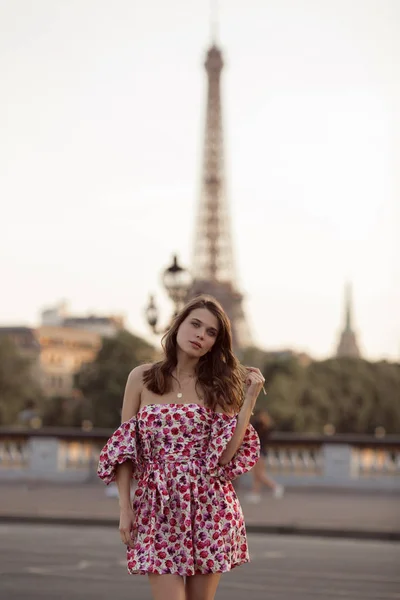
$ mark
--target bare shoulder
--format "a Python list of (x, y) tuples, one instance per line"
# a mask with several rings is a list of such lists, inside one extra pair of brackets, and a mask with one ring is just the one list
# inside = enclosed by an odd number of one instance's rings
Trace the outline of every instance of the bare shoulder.
[(232, 418), (236, 416), (236, 415), (237, 414), (232, 411), (226, 411), (220, 410), (222, 411), (215, 411), (219, 414), (225, 415), (226, 416), (230, 418)]
[(151, 367), (151, 364), (145, 364), (135, 367), (129, 374), (124, 395), (121, 417), (123, 423), (136, 415), (140, 407), (141, 395), (143, 388), (143, 373)]
[(153, 366), (152, 363), (144, 363), (146, 364), (139, 365), (136, 367), (129, 373), (128, 380), (129, 381), (133, 383), (143, 383), (143, 377), (144, 373), (150, 369)]
[(219, 404), (215, 407), (215, 412), (218, 414), (224, 415), (229, 417), (233, 417), (235, 416), (235, 412), (234, 411), (231, 407), (227, 406), (225, 408)]

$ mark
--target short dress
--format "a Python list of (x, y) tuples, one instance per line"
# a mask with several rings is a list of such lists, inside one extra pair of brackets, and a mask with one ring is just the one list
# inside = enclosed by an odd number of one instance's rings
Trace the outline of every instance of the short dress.
[(98, 476), (108, 484), (115, 480), (116, 466), (130, 459), (133, 465), (133, 476), (138, 482), (133, 498), (133, 507), (136, 513), (137, 537), (133, 548), (127, 547), (127, 566), (130, 574), (177, 574), (185, 576), (229, 571), (234, 567), (249, 561), (249, 557), (244, 518), (232, 481), (252, 468), (258, 460), (260, 449), (259, 438), (252, 425), (248, 425), (242, 444), (230, 462), (223, 466), (219, 464), (219, 459), (235, 431), (237, 417), (216, 412), (202, 405), (169, 403), (144, 405), (135, 416), (120, 426), (109, 439), (101, 452), (98, 468)]

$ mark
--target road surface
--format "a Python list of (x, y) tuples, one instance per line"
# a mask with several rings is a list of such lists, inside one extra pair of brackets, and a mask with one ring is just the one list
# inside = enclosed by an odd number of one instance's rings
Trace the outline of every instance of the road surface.
[[(259, 535), (249, 535), (252, 562), (223, 575), (216, 596), (216, 600), (294, 600), (400, 600), (400, 543), (385, 542)], [(151, 600), (146, 576), (130, 576), (126, 570), (124, 547), (119, 540), (118, 533), (111, 528), (66, 526), (1, 524), (0, 529), (0, 599), (5, 600), (110, 600)]]

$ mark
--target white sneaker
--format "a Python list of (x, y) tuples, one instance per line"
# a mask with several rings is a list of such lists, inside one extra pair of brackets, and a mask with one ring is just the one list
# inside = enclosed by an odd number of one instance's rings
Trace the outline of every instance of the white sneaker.
[(273, 492), (273, 496), (276, 498), (282, 498), (284, 494), (284, 488), (282, 485), (278, 484), (274, 489)]
[(260, 494), (251, 493), (246, 496), (246, 500), (248, 503), (255, 504), (260, 502), (261, 501), (261, 497)]

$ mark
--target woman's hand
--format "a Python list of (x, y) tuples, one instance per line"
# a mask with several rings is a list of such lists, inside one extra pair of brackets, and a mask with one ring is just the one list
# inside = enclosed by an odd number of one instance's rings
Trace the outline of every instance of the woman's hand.
[(136, 517), (135, 513), (132, 508), (120, 508), (120, 515), (119, 530), (122, 542), (129, 547), (133, 548), (136, 540), (137, 534)]
[(245, 402), (251, 403), (251, 408), (254, 408), (257, 398), (259, 394), (263, 387), (265, 380), (260, 370), (256, 368), (250, 367), (246, 367), (247, 373), (245, 383), (246, 389)]

